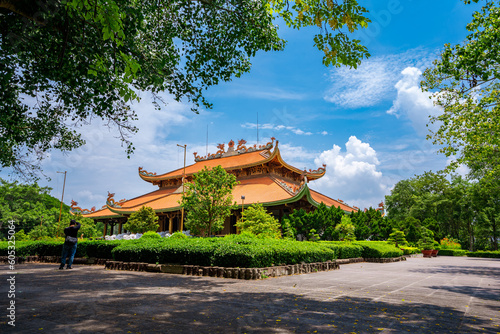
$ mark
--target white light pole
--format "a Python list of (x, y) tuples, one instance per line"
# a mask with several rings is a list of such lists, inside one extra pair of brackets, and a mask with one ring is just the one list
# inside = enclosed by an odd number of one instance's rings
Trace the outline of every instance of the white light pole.
[[(187, 144), (183, 145), (181, 145), (177, 144), (177, 146), (184, 148), (184, 165), (182, 181), (182, 191), (184, 197), (184, 183), (185, 177), (186, 159), (186, 152)], [(181, 207), (181, 217), (180, 230), (182, 233), (183, 229), (184, 212), (184, 208), (182, 207)]]
[(64, 180), (62, 194), (60, 205), (60, 211), (58, 224), (60, 224), (62, 211), (63, 199), (64, 198), (65, 184), (67, 171), (61, 172), (57, 171), (57, 173), (64, 173)]

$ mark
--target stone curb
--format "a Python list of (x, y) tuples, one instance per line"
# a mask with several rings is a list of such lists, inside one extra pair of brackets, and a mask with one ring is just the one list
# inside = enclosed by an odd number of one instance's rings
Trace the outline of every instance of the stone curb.
[[(407, 257), (413, 257), (410, 255), (393, 258), (361, 258), (339, 259), (332, 261), (313, 263), (304, 263), (292, 265), (277, 266), (262, 268), (241, 268), (188, 265), (160, 264), (154, 264), (135, 262), (112, 261), (107, 259), (87, 258), (75, 258), (73, 264), (104, 265), (105, 269), (114, 270), (141, 271), (187, 275), (194, 276), (206, 276), (223, 278), (244, 279), (251, 280), (292, 275), (299, 274), (303, 274), (340, 269), (340, 265), (363, 262), (386, 263), (405, 261)], [(58, 256), (29, 256), (27, 257), (15, 257), (15, 263), (28, 263), (32, 262), (45, 263), (60, 263), (61, 258)], [(8, 263), (8, 256), (0, 256), (0, 263)]]
[[(29, 263), (61, 263), (61, 256), (28, 256), (26, 257), (15, 257), (14, 260), (16, 264)], [(107, 259), (87, 258), (74, 258), (73, 264), (101, 265), (105, 265)], [(0, 263), (9, 263), (9, 260), (7, 256), (0, 256)]]
[(157, 272), (195, 276), (206, 276), (224, 278), (242, 279), (251, 280), (300, 274), (334, 270), (339, 269), (339, 265), (336, 261), (332, 261), (313, 263), (306, 263), (293, 265), (277, 266), (262, 268), (239, 268), (190, 265), (154, 264), (114, 261), (106, 261), (105, 268), (112, 270), (123, 270), (140, 271)]

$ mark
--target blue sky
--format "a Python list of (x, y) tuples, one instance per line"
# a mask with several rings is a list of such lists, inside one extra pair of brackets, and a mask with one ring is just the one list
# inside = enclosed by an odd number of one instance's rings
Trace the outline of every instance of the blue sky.
[(267, 142), (271, 136), (278, 138), (282, 157), (296, 167), (315, 169), (326, 162), (328, 171), (322, 179), (309, 183), (310, 187), (332, 197), (360, 207), (376, 206), (398, 181), (429, 170), (438, 171), (446, 166), (447, 158), (436, 154), (437, 148), (425, 139), (427, 116), (440, 112), (419, 88), (420, 74), (439, 54), (445, 43), (457, 44), (467, 35), (465, 27), (479, 5), (465, 5), (459, 0), (421, 1), (414, 0), (360, 1), (367, 9), (372, 22), (368, 29), (354, 34), (368, 47), (371, 57), (356, 69), (326, 67), (321, 63), (322, 53), (313, 47), (313, 36), (317, 28), (294, 30), (280, 27), (281, 36), (289, 41), (284, 52), (262, 52), (252, 59), (252, 71), (242, 77), (209, 89), (206, 94), (214, 109), (201, 111), (199, 115), (192, 113), (187, 105), (173, 101), (166, 95), (167, 105), (160, 111), (155, 110), (147, 93), (142, 94), (142, 101), (133, 105), (140, 118), (136, 125), (141, 129), (133, 139), (137, 151), (129, 160), (115, 135), (97, 121), (82, 129), (88, 145), (65, 155), (53, 151), (43, 165), (45, 174), (52, 179), (38, 182), (53, 188), (52, 195), (60, 199), (64, 177), (55, 171), (68, 171), (64, 201), (69, 204), (72, 198), (83, 208), (100, 207), (105, 204), (108, 191), (115, 194), (115, 200), (132, 198), (157, 189), (139, 178), (138, 166), (152, 172), (163, 173), (183, 166), (183, 150), (176, 144), (187, 144), (187, 164), (193, 163), (193, 151), (205, 156), (208, 130), (208, 153), (214, 153), (216, 144), (244, 138), (253, 145), (257, 139), (256, 123), (258, 114), (260, 144)]

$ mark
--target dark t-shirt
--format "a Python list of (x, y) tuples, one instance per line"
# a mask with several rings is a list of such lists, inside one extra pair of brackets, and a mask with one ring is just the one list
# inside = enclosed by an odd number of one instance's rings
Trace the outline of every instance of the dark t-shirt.
[(77, 222), (77, 224), (72, 226), (66, 227), (64, 230), (64, 232), (66, 236), (70, 236), (76, 238), (77, 238), (77, 235), (79, 228), (80, 230), (81, 224)]

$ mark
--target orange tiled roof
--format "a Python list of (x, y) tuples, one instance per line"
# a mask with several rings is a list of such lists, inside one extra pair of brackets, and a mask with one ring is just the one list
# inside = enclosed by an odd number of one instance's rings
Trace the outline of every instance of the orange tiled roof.
[(318, 203), (322, 203), (322, 202), (329, 207), (333, 206), (336, 207), (340, 207), (342, 210), (350, 212), (355, 211), (359, 211), (345, 204), (330, 198), (318, 192), (311, 189), (310, 190), (310, 191), (312, 199)]
[[(243, 204), (246, 206), (256, 203), (261, 203), (268, 206), (270, 205), (286, 203), (298, 200), (309, 193), (312, 200), (318, 204), (322, 202), (329, 206), (339, 207), (347, 212), (356, 211), (351, 207), (339, 202), (306, 187), (300, 189), (295, 185), (285, 180), (267, 175), (266, 176), (243, 179), (233, 190), (233, 200), (238, 206)], [(179, 202), (182, 196), (180, 189), (161, 189), (125, 202), (119, 207), (109, 207), (106, 209), (97, 211), (83, 216), (93, 218), (104, 218), (110, 216), (128, 215), (136, 211), (145, 205), (152, 208), (158, 212), (168, 212), (180, 210), (180, 206)], [(240, 197), (245, 196), (244, 202)]]
[[(241, 169), (267, 163), (273, 161), (298, 174), (305, 174), (309, 180), (314, 180), (323, 176), (325, 172), (325, 166), (316, 170), (303, 171), (286, 163), (282, 158), (276, 142), (275, 150), (271, 153), (269, 149), (223, 157), (199, 161), (191, 165), (187, 166), (185, 172), (187, 176), (191, 175), (201, 170), (205, 167), (213, 168), (219, 165), (226, 170)], [(144, 181), (152, 182), (170, 179), (181, 178), (184, 172), (183, 168), (178, 169), (161, 175), (156, 175), (143, 171), (141, 167), (139, 170), (139, 175)]]
[(86, 218), (116, 218), (120, 217), (120, 215), (111, 211), (108, 207), (101, 209), (88, 214), (83, 214), (82, 216)]
[[(290, 199), (293, 197), (282, 185), (280, 185), (278, 180), (269, 176), (258, 177), (242, 180), (233, 190), (233, 199), (238, 205), (242, 204), (241, 196), (245, 196), (244, 204), (249, 205), (255, 203), (268, 203), (277, 202)], [(162, 191), (161, 190), (147, 194), (150, 196), (142, 196), (137, 198), (132, 201), (127, 201), (122, 203), (121, 207), (110, 207), (110, 211), (121, 214), (129, 214), (135, 212), (144, 205), (148, 206), (159, 212), (175, 211), (180, 209), (179, 202), (183, 194), (179, 192), (174, 193), (175, 189), (169, 189), (169, 194), (166, 190)]]
[[(244, 154), (219, 158), (200, 161), (186, 167), (185, 175), (190, 175), (202, 170), (205, 166), (212, 168), (220, 165), (223, 169), (233, 169), (239, 167), (252, 166), (263, 162), (268, 159), (262, 155), (262, 151), (255, 152), (247, 153)], [(183, 173), (183, 167), (178, 169), (164, 174), (153, 176), (147, 176), (140, 174), (141, 178), (148, 181), (159, 180), (182, 177)]]

